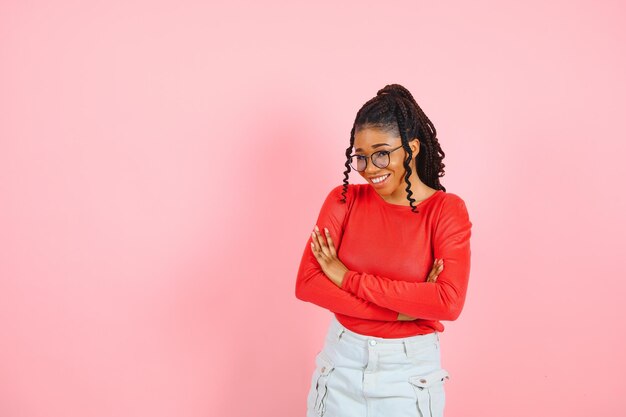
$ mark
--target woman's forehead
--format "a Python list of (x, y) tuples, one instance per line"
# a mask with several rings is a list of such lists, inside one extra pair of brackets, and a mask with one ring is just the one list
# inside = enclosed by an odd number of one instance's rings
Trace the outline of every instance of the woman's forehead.
[(355, 151), (359, 151), (384, 147), (385, 145), (392, 146), (400, 144), (401, 140), (400, 137), (396, 136), (391, 133), (378, 129), (372, 128), (366, 128), (355, 133), (354, 144), (353, 144)]

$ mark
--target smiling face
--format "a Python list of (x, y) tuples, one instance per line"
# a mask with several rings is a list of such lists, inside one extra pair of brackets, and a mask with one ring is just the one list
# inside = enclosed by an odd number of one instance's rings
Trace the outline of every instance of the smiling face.
[[(379, 168), (373, 164), (370, 157), (367, 161), (367, 166), (365, 170), (358, 173), (372, 185), (379, 195), (389, 202), (397, 204), (408, 204), (405, 181), (404, 176), (406, 172), (403, 162), (407, 155), (406, 151), (401, 146), (401, 138), (392, 134), (376, 128), (365, 128), (355, 133), (354, 140), (354, 154), (359, 155), (369, 156), (378, 151), (391, 151), (396, 148), (401, 147), (389, 154), (389, 165), (384, 168)], [(419, 140), (413, 140), (408, 143), (413, 153), (411, 163), (412, 173), (410, 177), (411, 188), (414, 193), (422, 183), (417, 175), (415, 164), (415, 159), (419, 150)]]

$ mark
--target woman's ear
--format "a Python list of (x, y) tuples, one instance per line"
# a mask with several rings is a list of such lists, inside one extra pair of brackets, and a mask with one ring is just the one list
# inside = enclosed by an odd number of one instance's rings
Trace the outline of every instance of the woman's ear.
[(419, 152), (420, 148), (420, 142), (418, 138), (416, 138), (410, 142), (410, 146), (413, 154), (414, 159), (415, 158)]

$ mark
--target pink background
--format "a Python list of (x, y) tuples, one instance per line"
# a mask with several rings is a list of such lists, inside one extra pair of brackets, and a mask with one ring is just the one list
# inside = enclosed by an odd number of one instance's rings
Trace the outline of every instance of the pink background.
[[(0, 6), (0, 411), (2, 417), (171, 416), (303, 416), (314, 356), (321, 348), (331, 312), (295, 299), (294, 286), (299, 260), (326, 193), (341, 182), (345, 148), (357, 109), (388, 82), (408, 87), (437, 128), (446, 157), (445, 187), (465, 199), (474, 225), (470, 287), (464, 311), (442, 334), (442, 363), (452, 376), (447, 386), (446, 416), (614, 416), (626, 414), (623, 377), (626, 372), (624, 279), (626, 108), (624, 2), (615, 1), (480, 1), (426, 2), (404, 1), (283, 2), (117, 1), (3, 1)], [(363, 182), (352, 172), (351, 182)]]

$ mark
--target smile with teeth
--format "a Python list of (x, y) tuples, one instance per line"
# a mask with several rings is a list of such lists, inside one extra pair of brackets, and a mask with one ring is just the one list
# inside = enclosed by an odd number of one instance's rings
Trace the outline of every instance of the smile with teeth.
[(372, 182), (376, 184), (381, 182), (385, 180), (390, 174), (386, 174), (386, 175), (378, 177), (372, 179)]

